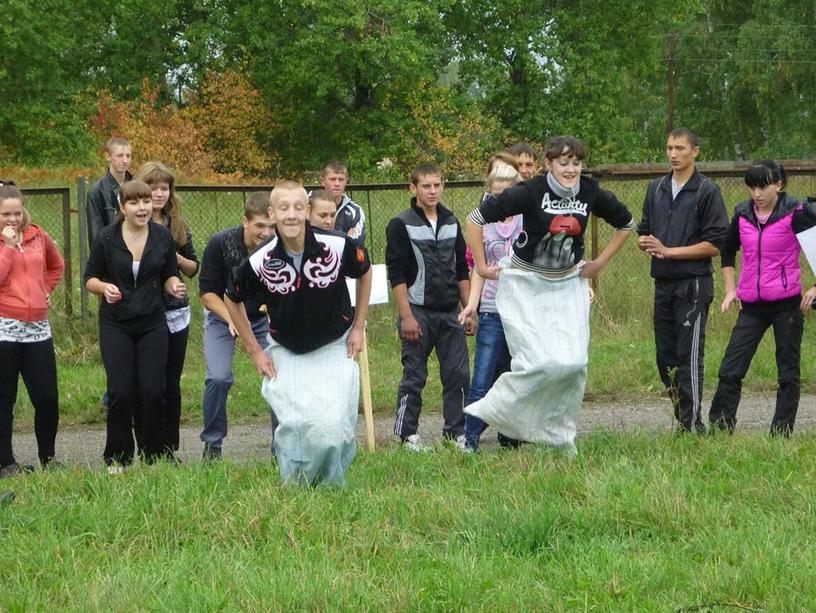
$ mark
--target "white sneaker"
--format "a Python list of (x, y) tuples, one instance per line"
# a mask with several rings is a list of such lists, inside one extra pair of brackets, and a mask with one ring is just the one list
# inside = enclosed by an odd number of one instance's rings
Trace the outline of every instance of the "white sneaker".
[(125, 473), (127, 469), (127, 466), (119, 464), (112, 464), (107, 466), (107, 471), (109, 475), (120, 475)]
[(456, 437), (455, 441), (456, 448), (463, 452), (468, 453), (475, 453), (474, 449), (467, 446), (466, 442), (466, 438), (464, 434), (463, 434)]
[(403, 438), (401, 442), (401, 446), (406, 449), (415, 452), (423, 452), (428, 451), (428, 447), (422, 444), (420, 441), (419, 435), (416, 433)]

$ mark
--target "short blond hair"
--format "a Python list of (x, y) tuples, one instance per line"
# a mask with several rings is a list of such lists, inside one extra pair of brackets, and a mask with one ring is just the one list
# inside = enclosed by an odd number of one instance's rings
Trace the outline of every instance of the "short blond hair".
[(348, 170), (346, 165), (343, 161), (336, 159), (332, 159), (324, 164), (320, 174), (321, 178), (325, 178), (329, 173), (345, 174), (348, 178)]
[(308, 194), (302, 184), (296, 181), (288, 180), (282, 180), (275, 183), (275, 185), (269, 196), (269, 207), (273, 209), (276, 205), (281, 192), (286, 191), (296, 191), (306, 205), (310, 204)]
[(111, 137), (105, 144), (103, 148), (108, 154), (112, 154), (114, 147), (120, 146), (123, 147), (131, 147), (131, 146), (128, 140), (122, 137)]

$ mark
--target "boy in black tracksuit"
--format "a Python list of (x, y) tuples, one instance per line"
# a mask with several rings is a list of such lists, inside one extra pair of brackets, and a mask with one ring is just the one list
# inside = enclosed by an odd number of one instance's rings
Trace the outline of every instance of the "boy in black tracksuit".
[(427, 361), (431, 351), (436, 349), (440, 365), (440, 376), (443, 388), (444, 437), (460, 439), (465, 429), (463, 407), (469, 380), (469, 358), (464, 333), (471, 333), (472, 323), (469, 317), (464, 328), (458, 322), (459, 304), (466, 306), (470, 288), (467, 264), (465, 257), (466, 245), (459, 224), (454, 215), (439, 202), (443, 187), (441, 171), (437, 166), (427, 165), (416, 168), (411, 177), (411, 207), (390, 221), (387, 228), (386, 262), (390, 281), (399, 311), (398, 329), (402, 342), (403, 377), (399, 387), (397, 402), (397, 414), (394, 431), (410, 449), (420, 449), (417, 433), (422, 391), (427, 377)]
[(718, 255), (726, 235), (729, 220), (719, 188), (693, 166), (699, 151), (699, 137), (688, 129), (678, 128), (668, 136), (667, 155), (672, 166), (672, 172), (650, 183), (645, 197), (642, 222), (637, 227), (639, 248), (651, 256), (651, 275), (655, 280), (654, 321), (657, 368), (673, 402), (675, 415), (682, 430), (704, 432), (701, 410), (704, 363), (705, 328), (710, 304), (713, 298), (712, 257)]
[(92, 185), (87, 196), (87, 208), (86, 212), (88, 227), (89, 248), (92, 248), (95, 237), (103, 227), (116, 222), (119, 211), (118, 193), (121, 185), (133, 179), (129, 170), (131, 159), (131, 147), (127, 140), (119, 137), (113, 137), (105, 145), (105, 157), (108, 162), (108, 167), (104, 176)]

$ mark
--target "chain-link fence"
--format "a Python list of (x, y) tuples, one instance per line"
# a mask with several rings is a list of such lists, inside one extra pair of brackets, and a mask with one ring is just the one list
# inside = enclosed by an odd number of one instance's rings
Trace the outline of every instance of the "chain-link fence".
[(74, 314), (74, 291), (78, 291), (75, 275), (78, 271), (74, 257), (77, 252), (77, 240), (72, 224), (71, 194), (71, 190), (67, 188), (31, 188), (21, 190), (24, 196), (25, 204), (31, 215), (33, 223), (41, 227), (54, 239), (65, 259), (65, 272), (62, 292), (57, 291), (51, 297), (52, 307), (63, 311), (70, 316)]
[[(75, 305), (80, 304), (80, 312), (87, 314), (89, 301), (80, 280), (87, 254), (85, 211), (86, 180), (81, 177), (75, 192), (68, 188), (37, 188), (24, 190), (27, 205), (35, 221), (53, 236), (67, 260), (64, 290), (55, 296), (56, 306), (70, 315), (76, 311)], [(195, 248), (200, 258), (208, 239), (219, 230), (241, 223), (244, 203), (252, 192), (272, 189), (261, 185), (209, 186), (186, 185), (176, 188), (183, 202), (184, 214), (193, 234)], [(599, 284), (603, 289), (601, 306), (607, 305), (616, 318), (626, 318), (628, 312), (643, 315), (644, 302), (643, 283), (649, 283), (649, 260), (630, 241), (603, 272)], [(411, 196), (407, 184), (360, 184), (348, 186), (348, 193), (363, 209), (366, 215), (367, 245), (373, 262), (384, 262), (385, 230), (389, 220), (407, 207)], [(636, 218), (640, 218), (643, 199), (648, 182), (666, 172), (666, 168), (655, 165), (618, 165), (591, 169), (589, 173), (628, 206)], [(719, 185), (729, 211), (749, 196), (743, 182), (745, 164), (700, 166), (702, 171)], [(462, 221), (478, 204), (485, 187), (480, 181), (452, 181), (445, 184), (442, 201)], [(789, 193), (802, 198), (816, 194), (816, 162), (788, 162)], [(594, 257), (602, 250), (613, 231), (608, 225), (593, 218), (587, 240), (587, 257)], [(197, 295), (197, 280), (191, 280), (191, 294)], [(77, 207), (70, 207), (73, 199)]]

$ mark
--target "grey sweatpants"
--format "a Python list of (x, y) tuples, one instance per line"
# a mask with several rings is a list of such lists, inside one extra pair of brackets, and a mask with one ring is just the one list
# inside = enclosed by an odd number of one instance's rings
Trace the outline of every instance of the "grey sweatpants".
[[(204, 425), (200, 437), (203, 442), (214, 447), (220, 448), (228, 431), (227, 412), (227, 397), (234, 380), (232, 366), (237, 338), (230, 334), (228, 324), (214, 313), (205, 310), (204, 327), (204, 349), (206, 364), (206, 375), (202, 405)], [(265, 349), (268, 345), (268, 320), (264, 317), (251, 322), (254, 334), (259, 344)]]

